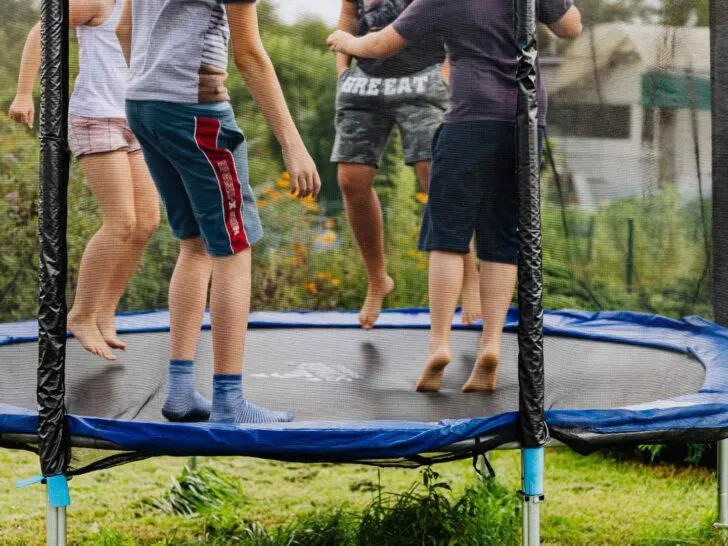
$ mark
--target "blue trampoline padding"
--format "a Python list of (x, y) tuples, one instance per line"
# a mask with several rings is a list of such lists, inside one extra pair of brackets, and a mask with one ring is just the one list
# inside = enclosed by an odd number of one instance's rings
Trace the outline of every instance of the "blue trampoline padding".
[[(240, 455), (276, 458), (330, 458), (336, 460), (393, 459), (435, 451), (459, 442), (492, 435), (514, 429), (517, 421), (517, 413), (506, 413), (489, 417), (428, 423), (393, 421), (358, 421), (296, 422), (288, 424), (241, 426), (124, 421), (69, 415), (70, 432), (74, 435), (109, 442), (129, 450), (151, 455), (205, 456)], [(545, 334), (649, 347), (692, 355), (706, 367), (706, 377), (702, 389), (694, 394), (630, 407), (594, 410), (553, 410), (545, 412), (549, 426), (607, 435), (628, 433), (720, 429), (728, 430), (728, 330), (696, 316), (677, 320), (657, 316), (627, 312), (602, 312), (560, 311), (545, 313)], [(357, 313), (339, 312), (273, 313), (261, 312), (251, 315), (250, 328), (359, 328)], [(0, 433), (36, 434), (37, 413), (0, 403)], [(119, 333), (168, 331), (169, 327), (167, 311), (118, 316)], [(384, 311), (378, 328), (429, 328), (429, 313), (423, 309)], [(0, 345), (37, 341), (36, 322), (0, 325)], [(505, 330), (514, 331), (517, 326), (517, 311), (510, 310)], [(454, 328), (462, 328), (455, 317)]]

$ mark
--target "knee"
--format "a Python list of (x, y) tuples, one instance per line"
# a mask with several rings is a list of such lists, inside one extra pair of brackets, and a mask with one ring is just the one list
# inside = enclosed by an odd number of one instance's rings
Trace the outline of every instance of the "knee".
[(145, 244), (155, 235), (160, 223), (160, 214), (158, 210), (153, 213), (151, 212), (143, 214), (137, 217), (136, 228), (134, 234), (134, 239), (139, 242)]
[(137, 222), (136, 217), (133, 213), (129, 213), (117, 218), (115, 218), (110, 221), (105, 222), (104, 228), (111, 232), (116, 239), (120, 242), (126, 242), (134, 238), (137, 227)]
[(373, 186), (373, 181), (375, 172), (371, 172), (361, 166), (349, 166), (345, 168), (340, 168), (338, 178), (339, 186), (344, 197), (350, 199), (354, 199), (369, 195)]
[(193, 259), (211, 263), (211, 259), (207, 251), (207, 249), (201, 237), (191, 237), (193, 238), (183, 239), (180, 242), (180, 257), (187, 259)]

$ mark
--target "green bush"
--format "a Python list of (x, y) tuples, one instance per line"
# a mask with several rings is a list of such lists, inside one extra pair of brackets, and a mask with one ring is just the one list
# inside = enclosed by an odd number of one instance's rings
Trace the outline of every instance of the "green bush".
[(204, 544), (218, 546), (233, 544), (248, 546), (370, 546), (376, 544), (391, 546), (506, 546), (518, 544), (519, 510), (518, 498), (490, 478), (456, 496), (435, 471), (428, 468), (423, 471), (422, 481), (403, 493), (387, 493), (378, 488), (370, 505), (362, 511), (338, 507), (301, 514), (289, 523), (273, 529), (266, 529), (241, 517), (240, 492), (236, 485), (230, 485), (231, 479), (217, 473), (185, 471), (161, 503), (159, 499), (146, 502), (163, 512), (202, 517), (206, 520)]
[(180, 477), (173, 479), (172, 485), (169, 491), (159, 498), (144, 500), (143, 504), (149, 505), (162, 513), (187, 517), (191, 517), (214, 512), (222, 509), (226, 506), (235, 506), (243, 502), (244, 498), (240, 484), (231, 478), (210, 467), (204, 467), (199, 470), (185, 467)]

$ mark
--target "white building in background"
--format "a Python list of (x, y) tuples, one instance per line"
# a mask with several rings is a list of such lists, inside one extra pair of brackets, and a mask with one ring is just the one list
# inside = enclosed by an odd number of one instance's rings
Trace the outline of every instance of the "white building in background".
[(710, 194), (711, 181), (710, 50), (708, 28), (685, 28), (615, 23), (599, 25), (587, 31), (569, 47), (557, 66), (545, 67), (544, 74), (549, 90), (549, 129), (558, 162), (563, 172), (569, 174), (576, 199), (583, 207), (594, 208), (601, 202), (648, 193), (662, 181), (675, 181), (686, 198), (697, 197), (700, 178), (706, 195)]

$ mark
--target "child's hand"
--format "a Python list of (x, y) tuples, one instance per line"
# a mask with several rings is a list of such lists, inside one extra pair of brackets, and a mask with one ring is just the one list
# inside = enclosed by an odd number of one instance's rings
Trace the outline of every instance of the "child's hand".
[(33, 128), (35, 113), (35, 108), (32, 95), (28, 96), (17, 95), (9, 109), (9, 117), (17, 123), (26, 125), (30, 128)]
[(331, 34), (327, 40), (327, 44), (333, 52), (348, 54), (352, 54), (352, 49), (353, 41), (357, 39), (351, 34), (341, 30), (338, 30)]
[(296, 194), (300, 198), (311, 196), (316, 198), (320, 192), (321, 182), (315, 163), (303, 144), (301, 144), (288, 150), (283, 149), (283, 157), (286, 169), (290, 176), (291, 188), (291, 193)]

